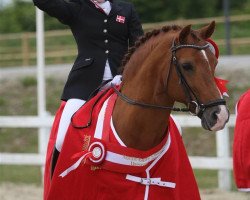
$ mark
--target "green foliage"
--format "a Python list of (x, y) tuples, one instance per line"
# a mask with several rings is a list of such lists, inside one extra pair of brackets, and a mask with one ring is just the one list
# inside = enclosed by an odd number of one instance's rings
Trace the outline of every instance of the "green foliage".
[[(33, 32), (36, 30), (36, 26), (35, 7), (32, 3), (15, 0), (12, 6), (9, 6), (0, 11), (0, 33), (7, 33), (26, 32)], [(62, 29), (68, 28), (66, 27), (68, 26), (63, 25), (56, 20), (58, 19), (55, 19), (45, 14), (45, 30)]]
[[(142, 22), (154, 22), (172, 20), (180, 18), (198, 18), (215, 16), (219, 16), (223, 15), (223, 1), (212, 0), (206, 1), (208, 0), (184, 0), (174, 0), (176, 1), (168, 0), (154, 0), (152, 3), (152, 0), (126, 0), (134, 3), (134, 4)], [(33, 3), (15, 0), (12, 5), (0, 10), (0, 33), (27, 32), (31, 32), (35, 31), (35, 8)], [(250, 9), (250, 0), (230, 0), (230, 13), (239, 14), (249, 13)], [(45, 14), (45, 30), (65, 29), (69, 27), (62, 24), (55, 19)]]
[(19, 1), (15, 1), (13, 5), (6, 8), (0, 11), (0, 33), (20, 32), (26, 31), (26, 32), (35, 30), (35, 11), (34, 7), (30, 6), (32, 4), (28, 3)]
[[(174, 0), (176, 1), (168, 0), (154, 0), (152, 3), (152, 0), (131, 0), (134, 4), (142, 22), (152, 22), (172, 20), (180, 18), (199, 18), (215, 16), (219, 16), (223, 15), (223, 1), (212, 0), (206, 1), (208, 0), (184, 0), (186, 1), (180, 0)], [(242, 13), (248, 13), (250, 5), (250, 0), (230, 0), (230, 12), (235, 12), (239, 11), (241, 15)]]

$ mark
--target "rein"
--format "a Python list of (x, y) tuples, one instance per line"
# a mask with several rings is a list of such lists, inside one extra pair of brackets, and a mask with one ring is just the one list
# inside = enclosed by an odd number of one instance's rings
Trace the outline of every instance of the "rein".
[[(219, 99), (214, 101), (208, 102), (210, 103), (204, 104), (200, 103), (200, 102), (195, 94), (192, 89), (187, 82), (184, 76), (181, 71), (180, 66), (177, 60), (176, 53), (177, 50), (184, 48), (193, 48), (199, 50), (203, 50), (209, 47), (209, 44), (204, 45), (202, 46), (186, 44), (184, 45), (175, 45), (175, 44), (174, 40), (171, 48), (172, 56), (172, 61), (175, 66), (179, 79), (180, 77), (180, 82), (182, 86), (186, 96), (187, 96), (189, 100), (188, 107), (184, 108), (180, 108), (167, 106), (158, 105), (145, 103), (143, 102), (139, 102), (130, 98), (123, 94), (112, 84), (111, 85), (111, 86), (117, 95), (124, 101), (129, 104), (139, 106), (146, 108), (159, 109), (163, 109), (175, 111), (180, 112), (189, 112), (193, 115), (201, 117), (206, 108), (207, 108), (219, 105), (225, 105), (226, 103), (227, 102), (223, 99)], [(190, 109), (190, 108), (193, 104), (195, 107), (195, 113), (193, 113)], [(192, 99), (192, 95), (194, 96), (195, 100)]]
[(164, 106), (159, 105), (149, 104), (141, 102), (136, 101), (132, 99), (131, 99), (125, 95), (123, 94), (112, 84), (111, 86), (115, 92), (120, 98), (121, 96), (121, 99), (130, 104), (133, 105), (149, 108), (158, 109), (164, 109), (182, 112), (189, 112), (189, 109), (187, 108), (180, 108)]

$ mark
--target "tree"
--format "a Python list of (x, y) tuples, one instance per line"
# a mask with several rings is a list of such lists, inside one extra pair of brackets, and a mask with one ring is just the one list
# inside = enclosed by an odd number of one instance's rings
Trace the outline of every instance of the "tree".
[(20, 32), (25, 30), (27, 31), (31, 31), (35, 30), (35, 11), (30, 5), (30, 3), (20, 2), (21, 1), (17, 1), (11, 6), (9, 6), (4, 9), (0, 11), (0, 31), (1, 33), (12, 32)]
[[(27, 32), (34, 32), (36, 29), (35, 6), (31, 3), (15, 0), (17, 1), (14, 1), (13, 5), (7, 7), (2, 10), (0, 10), (0, 33), (6, 33)], [(56, 20), (58, 19), (55, 19), (45, 14), (45, 30), (60, 29), (64, 29), (68, 27), (64, 25), (63, 25)]]

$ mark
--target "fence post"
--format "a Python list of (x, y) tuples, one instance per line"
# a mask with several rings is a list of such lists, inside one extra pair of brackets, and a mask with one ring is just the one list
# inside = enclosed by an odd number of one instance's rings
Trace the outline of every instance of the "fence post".
[[(36, 9), (36, 30), (37, 60), (37, 93), (38, 111), (38, 115), (42, 121), (47, 116), (46, 107), (46, 102), (45, 75), (45, 71), (44, 42), (44, 16), (42, 11), (37, 8)], [(39, 154), (41, 154), (45, 155), (46, 151), (46, 145), (44, 148), (44, 144), (46, 141), (48, 131), (46, 128), (42, 127), (40, 129), (39, 127)], [(41, 168), (42, 177), (43, 177), (44, 169), (44, 164)], [(41, 141), (43, 144), (43, 147), (40, 143)]]
[[(222, 158), (230, 158), (230, 144), (229, 131), (229, 127), (226, 125), (224, 129), (220, 131), (216, 132), (216, 139), (217, 153), (217, 157)], [(231, 170), (219, 170), (218, 173), (218, 187), (219, 189), (228, 191), (231, 190)]]
[[(50, 128), (44, 127), (43, 128), (39, 128), (38, 131), (38, 151), (39, 155), (46, 156), (47, 146), (49, 140)], [(44, 114), (38, 117), (40, 117), (40, 120), (44, 120), (49, 117), (51, 116), (49, 112), (44, 112), (46, 113), (42, 113)], [(44, 169), (45, 171), (44, 165), (41, 166), (42, 183), (43, 183)], [(45, 164), (45, 159), (44, 162)]]

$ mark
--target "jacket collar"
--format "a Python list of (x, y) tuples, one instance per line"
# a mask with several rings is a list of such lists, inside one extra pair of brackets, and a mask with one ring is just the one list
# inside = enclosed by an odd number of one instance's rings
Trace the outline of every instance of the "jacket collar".
[(111, 3), (111, 8), (112, 6), (109, 16), (112, 16), (118, 13), (122, 10), (122, 6), (115, 0), (113, 0)]
[[(118, 13), (122, 10), (122, 6), (115, 0), (110, 1), (111, 3), (111, 10), (108, 16), (112, 16)], [(95, 5), (90, 1), (92, 0), (81, 0), (79, 1), (84, 1), (90, 5), (90, 6), (95, 7)]]

